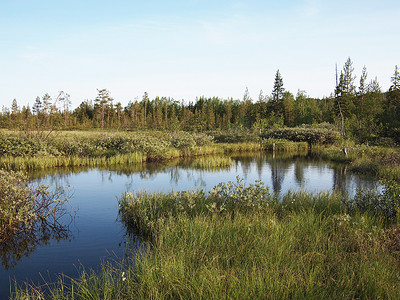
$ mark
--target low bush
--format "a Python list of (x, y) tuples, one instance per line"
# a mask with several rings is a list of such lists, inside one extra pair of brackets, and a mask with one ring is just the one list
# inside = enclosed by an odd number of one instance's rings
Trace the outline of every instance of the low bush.
[(310, 146), (317, 144), (321, 145), (324, 144), (333, 144), (341, 139), (340, 132), (331, 129), (323, 128), (294, 127), (296, 128), (283, 128), (275, 129), (267, 131), (261, 135), (261, 137), (267, 139), (271, 138), (276, 139), (283, 139), (295, 142), (307, 142)]
[(295, 151), (304, 151), (308, 150), (308, 144), (305, 142), (295, 142), (283, 139), (277, 139), (270, 138), (266, 139), (262, 139), (261, 144), (263, 148), (264, 149), (270, 151), (282, 151), (286, 152)]
[(49, 191), (48, 186), (40, 185), (36, 187), (29, 185), (26, 175), (20, 172), (8, 172), (0, 169), (0, 238), (0, 242), (4, 242), (10, 237), (18, 232), (31, 231), (37, 228), (44, 228), (48, 226), (53, 228), (62, 227), (58, 220), (66, 213), (64, 204), (68, 201), (64, 190), (60, 188), (53, 192)]
[(398, 182), (391, 180), (383, 180), (383, 190), (381, 194), (373, 190), (364, 190), (358, 189), (353, 199), (348, 199), (344, 201), (347, 209), (352, 215), (357, 214), (368, 213), (374, 216), (383, 218), (387, 221), (392, 221), (399, 217), (400, 209), (400, 186)]
[(253, 142), (258, 142), (259, 140), (259, 136), (253, 132), (244, 130), (229, 130), (225, 131), (214, 131), (207, 133), (212, 136), (213, 136), (215, 142), (220, 143), (232, 143)]

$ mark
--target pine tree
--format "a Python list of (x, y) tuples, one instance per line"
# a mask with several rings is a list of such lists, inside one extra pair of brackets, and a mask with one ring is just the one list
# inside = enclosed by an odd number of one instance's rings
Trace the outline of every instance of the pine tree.
[(13, 119), (15, 119), (19, 111), (19, 106), (18, 108), (17, 100), (14, 98), (12, 102), (12, 108), (11, 110)]
[(143, 124), (142, 124), (145, 128), (147, 125), (147, 107), (149, 100), (148, 93), (146, 92), (145, 91), (142, 99), (142, 102), (144, 102), (144, 115), (142, 120)]
[(67, 93), (63, 93), (65, 92), (61, 91), (59, 96), (59, 100), (62, 104), (64, 117), (64, 126), (68, 126), (68, 121), (70, 106), (72, 103), (70, 99), (70, 95)]
[(113, 100), (110, 95), (109, 91), (105, 89), (101, 89), (100, 91), (98, 88), (98, 95), (95, 100), (95, 104), (99, 107), (100, 112), (101, 124), (101, 128), (103, 132), (104, 126), (104, 118), (106, 109), (109, 103)]
[(122, 105), (119, 101), (115, 106), (115, 107), (117, 114), (117, 131), (121, 125), (122, 108)]
[(337, 65), (336, 67), (336, 77), (335, 98), (335, 109), (338, 116), (340, 117), (341, 121), (341, 133), (344, 137), (345, 133), (345, 126), (344, 128), (345, 122), (345, 111), (347, 108), (345, 97), (343, 97), (345, 87), (344, 86), (344, 77), (342, 71), (340, 75), (339, 81), (338, 82), (337, 69)]

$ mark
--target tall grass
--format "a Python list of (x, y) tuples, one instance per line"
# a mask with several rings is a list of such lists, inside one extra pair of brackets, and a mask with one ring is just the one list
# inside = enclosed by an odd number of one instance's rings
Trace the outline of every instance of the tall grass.
[(229, 157), (213, 156), (211, 157), (201, 157), (197, 159), (195, 159), (191, 165), (192, 167), (196, 169), (207, 170), (214, 170), (229, 169), (233, 163), (233, 160)]
[[(398, 148), (379, 147), (375, 146), (357, 145), (352, 144), (348, 146), (345, 145), (341, 147), (335, 146), (314, 148), (315, 154), (322, 158), (337, 162), (349, 163), (349, 169), (361, 173), (365, 173), (389, 179), (400, 180), (400, 152)], [(344, 148), (348, 151), (346, 156), (343, 151)]]
[[(350, 212), (339, 194), (311, 194), (303, 192), (290, 192), (279, 202), (261, 182), (245, 187), (240, 179), (236, 183), (220, 184), (208, 194), (201, 191), (193, 191), (165, 193), (148, 193), (124, 194), (119, 201), (122, 220), (128, 228), (133, 228), (152, 237), (152, 245), (140, 257), (127, 264), (115, 265), (105, 265), (99, 274), (85, 272), (70, 285), (60, 282), (52, 286), (50, 295), (58, 299), (238, 299), (325, 298), (329, 299), (380, 298), (396, 299), (400, 293), (400, 266), (398, 262), (400, 250), (396, 234), (400, 229), (399, 223), (394, 219), (389, 223), (374, 215), (362, 210)], [(28, 289), (19, 289), (14, 297), (20, 299), (29, 295), (39, 298), (44, 295), (38, 287)]]
[(2, 147), (0, 151), (0, 168), (11, 170), (27, 170), (57, 167), (88, 166), (93, 167), (114, 166), (120, 164), (135, 164), (144, 162), (169, 160), (174, 158), (239, 152), (258, 151), (262, 150), (259, 143), (214, 144), (211, 136), (199, 133), (175, 132), (141, 131), (139, 132), (103, 133), (95, 132), (58, 132), (47, 135), (25, 135), (15, 132), (0, 132), (0, 143)]

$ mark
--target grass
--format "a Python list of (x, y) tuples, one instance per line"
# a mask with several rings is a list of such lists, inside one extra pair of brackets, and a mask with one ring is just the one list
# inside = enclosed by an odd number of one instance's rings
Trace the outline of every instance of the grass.
[[(340, 146), (335, 146), (314, 148), (315, 154), (322, 158), (336, 162), (349, 163), (349, 170), (361, 173), (365, 173), (388, 179), (400, 180), (400, 153), (399, 148), (358, 145), (351, 145), (350, 147)], [(343, 147), (347, 149), (348, 154), (346, 155), (342, 152)]]
[(197, 159), (193, 160), (193, 162), (191, 165), (192, 168), (204, 170), (214, 170), (229, 169), (233, 163), (233, 160), (229, 157), (213, 156), (211, 157), (201, 157)]
[[(231, 299), (332, 298), (336, 299), (373, 298), (396, 299), (400, 293), (400, 246), (398, 235), (400, 228), (398, 220), (394, 218), (389, 221), (378, 215), (359, 210), (349, 212), (341, 194), (313, 194), (302, 192), (288, 192), (280, 202), (261, 182), (245, 187), (239, 179), (236, 183), (220, 184), (207, 194), (202, 191), (124, 194), (120, 199), (120, 209), (122, 221), (128, 228), (151, 237), (151, 245), (137, 258), (118, 264), (105, 264), (99, 273), (82, 271), (81, 277), (67, 284), (62, 280), (49, 286), (48, 298), (61, 299)], [(15, 300), (29, 296), (38, 299), (45, 295), (40, 287), (19, 288), (14, 295)]]
[(212, 141), (212, 137), (201, 133), (147, 131), (110, 133), (90, 132), (57, 132), (53, 134), (39, 134), (2, 131), (0, 135), (0, 142), (3, 146), (0, 150), (0, 168), (8, 170), (32, 170), (62, 167), (86, 166), (91, 167), (107, 167), (121, 165), (141, 164), (145, 162), (162, 161), (180, 157), (188, 157), (215, 154), (236, 153), (262, 150), (261, 144), (254, 142), (230, 143), (222, 143), (216, 144)]

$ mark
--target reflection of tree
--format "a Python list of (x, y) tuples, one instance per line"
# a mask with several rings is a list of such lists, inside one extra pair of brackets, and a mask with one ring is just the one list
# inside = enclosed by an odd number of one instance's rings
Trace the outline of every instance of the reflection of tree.
[(170, 169), (170, 182), (173, 183), (178, 184), (179, 181), (181, 177), (180, 170), (178, 167), (173, 167), (171, 168)]
[(333, 185), (332, 189), (335, 190), (339, 190), (342, 194), (346, 194), (347, 188), (346, 178), (347, 168), (346, 166), (337, 166), (333, 168)]
[(304, 182), (304, 167), (305, 165), (303, 161), (297, 160), (294, 165), (295, 165), (295, 171), (294, 169), (295, 178), (300, 187), (301, 186), (302, 186)]
[(279, 159), (273, 159), (269, 161), (269, 162), (271, 169), (271, 175), (274, 193), (279, 194), (281, 193), (282, 185), (282, 183), (287, 172), (289, 168), (292, 163), (292, 160), (288, 160), (284, 159), (283, 160)]
[(50, 226), (50, 224), (43, 223), (38, 227), (29, 229), (31, 230), (18, 231), (10, 233), (0, 241), (0, 253), (2, 265), (7, 269), (14, 268), (17, 264), (24, 256), (27, 257), (34, 252), (37, 246), (48, 245), (50, 240), (56, 240), (57, 242), (61, 240), (66, 240), (70, 238), (71, 234), (67, 226), (60, 224), (56, 226)]
[(262, 176), (262, 172), (264, 164), (265, 157), (264, 159), (264, 157), (260, 155), (260, 156), (255, 157), (256, 166), (258, 175), (258, 179), (261, 180)]
[(252, 162), (252, 160), (250, 160), (246, 158), (246, 159), (241, 160), (241, 167), (243, 172), (244, 178), (245, 179), (247, 179), (248, 175)]
[(333, 189), (338, 189), (341, 193), (345, 194), (351, 190), (362, 189), (370, 189), (368, 190), (376, 189), (378, 185), (379, 185), (375, 177), (371, 177), (359, 175), (355, 175), (348, 172), (346, 165), (341, 165), (333, 167)]

